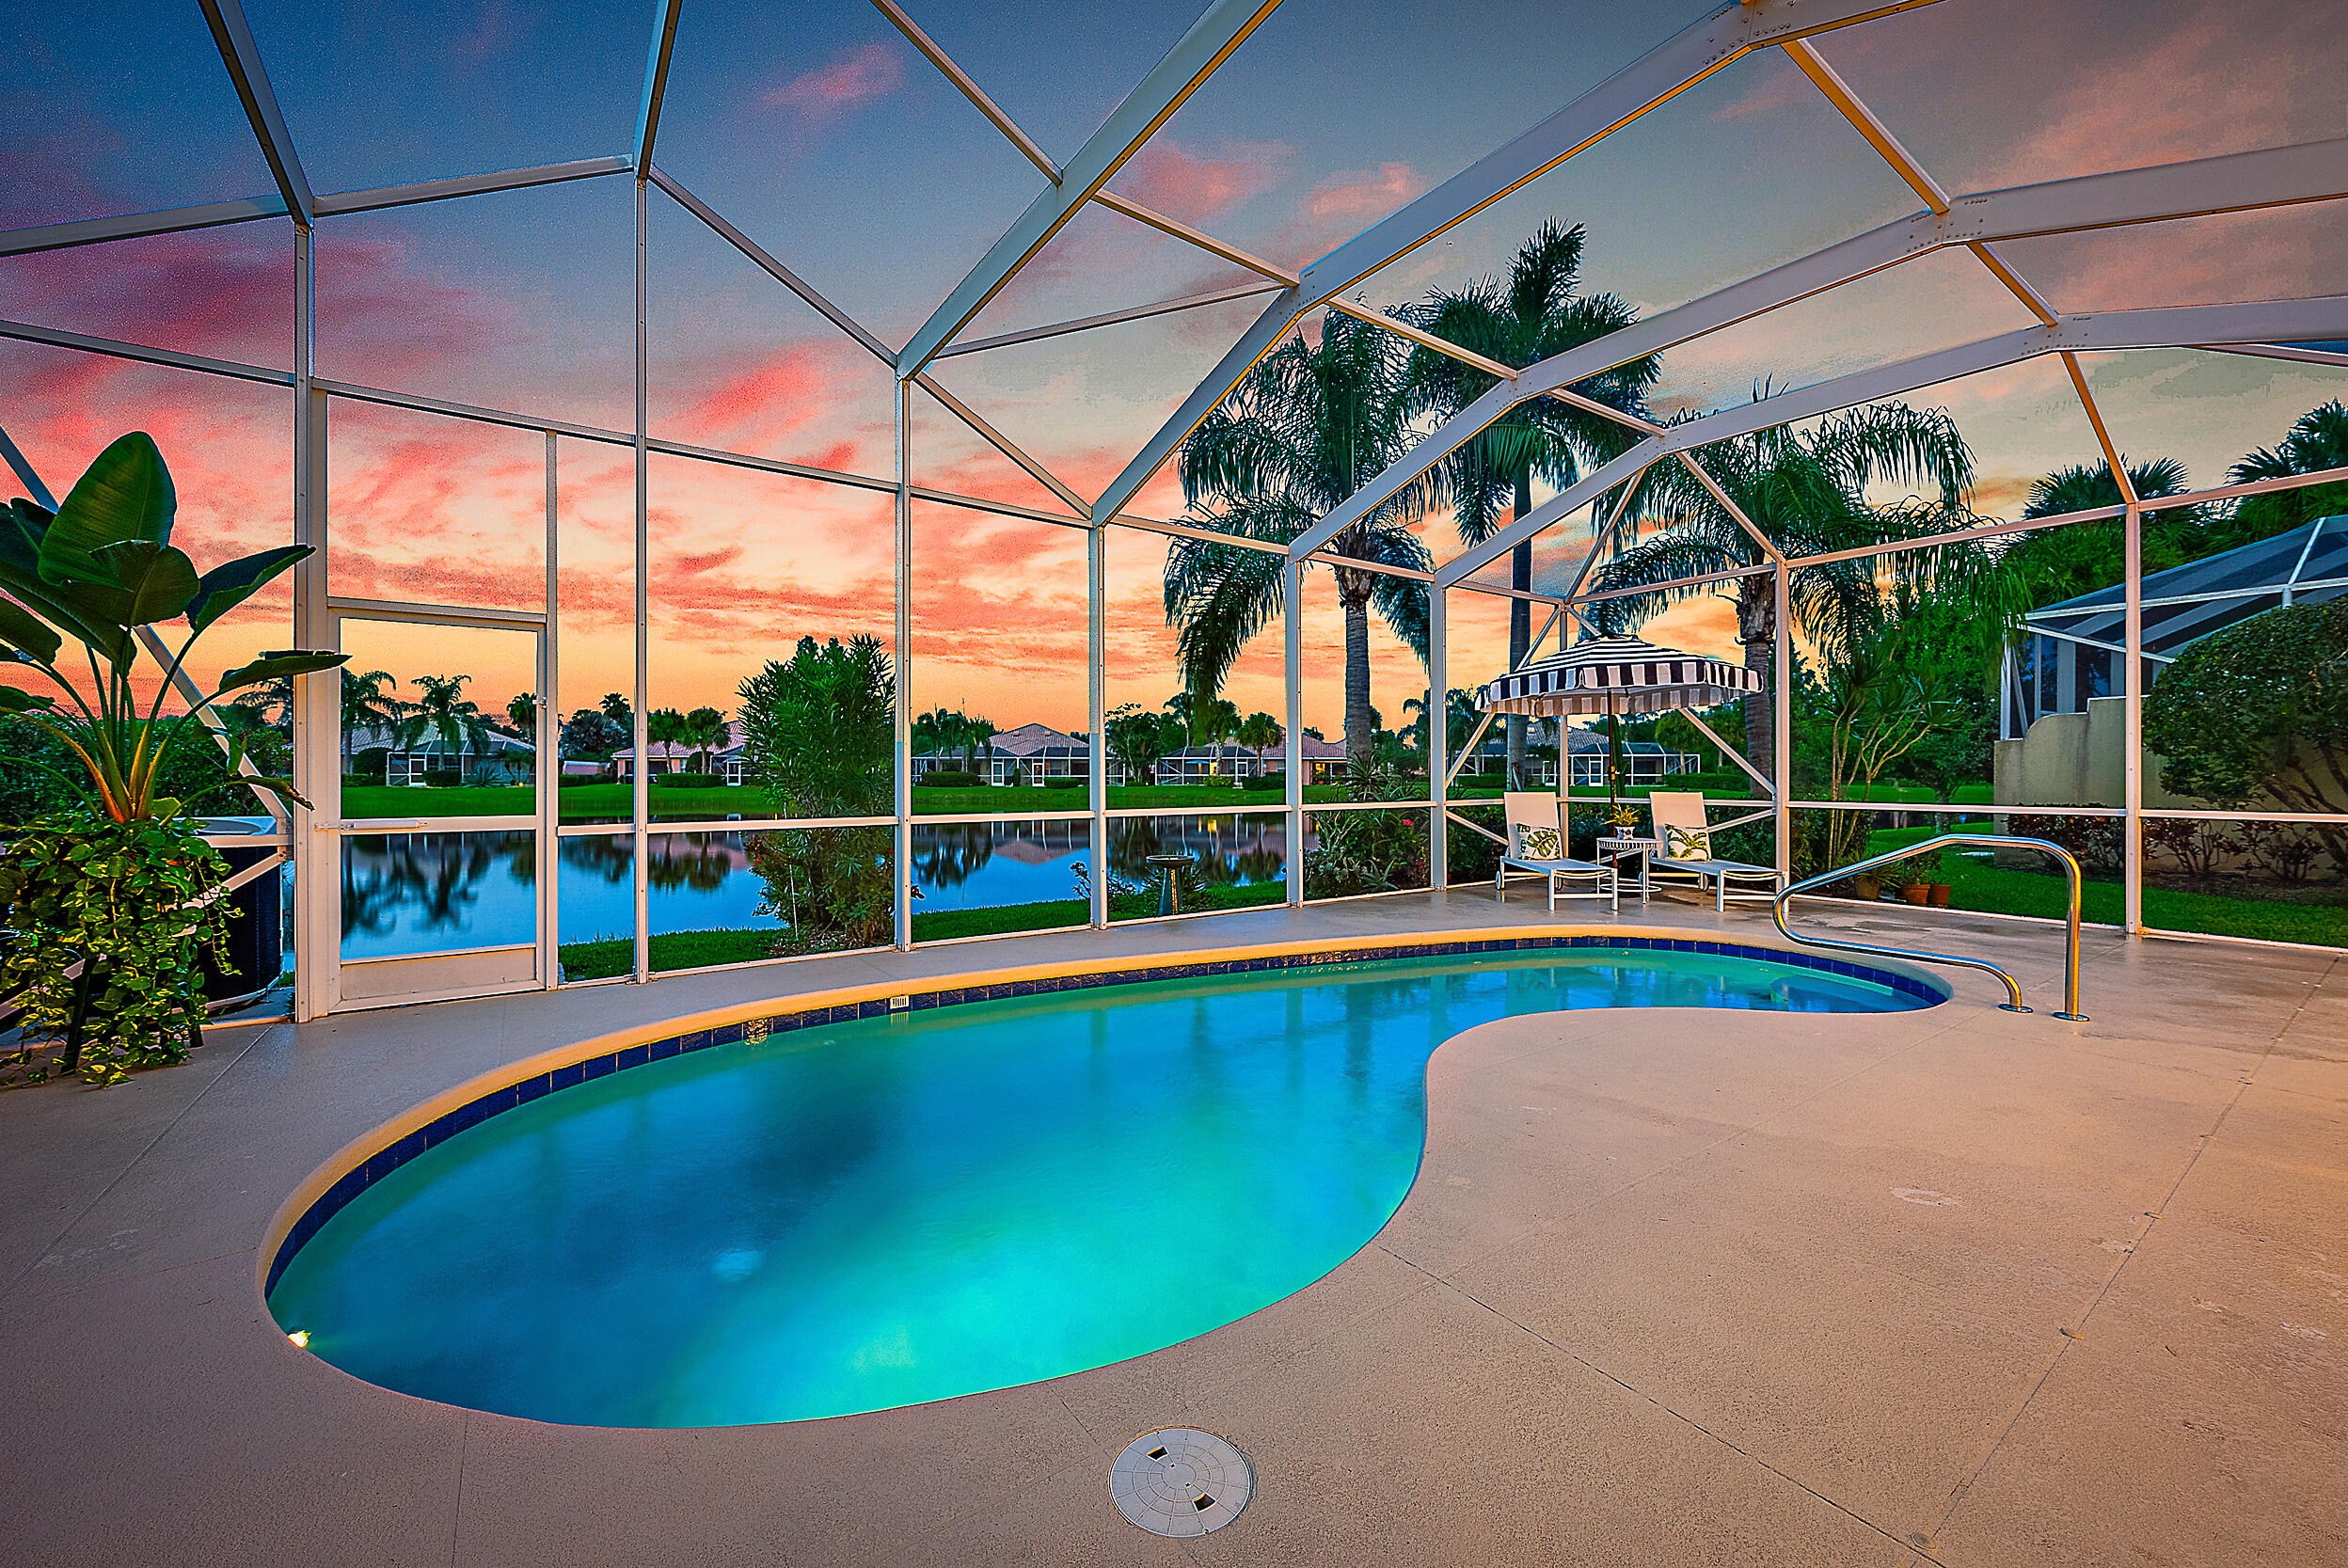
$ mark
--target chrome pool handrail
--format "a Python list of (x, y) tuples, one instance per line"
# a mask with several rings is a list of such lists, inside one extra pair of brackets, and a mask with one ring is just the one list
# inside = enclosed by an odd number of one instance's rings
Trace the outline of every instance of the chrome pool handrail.
[(2005, 985), (2011, 999), (2000, 1009), (2024, 1013), (2034, 1010), (2023, 1003), (2021, 986), (2009, 972), (1991, 962), (1977, 958), (1804, 935), (1795, 932), (1786, 925), (1785, 909), (1790, 899), (1805, 891), (1947, 845), (1977, 845), (2040, 849), (2064, 863), (2068, 883), (2065, 1010), (2053, 1016), (2070, 1022), (2086, 1021), (2080, 1009), (2080, 958), (2083, 875), (2077, 857), (2061, 846), (2040, 838), (2006, 835), (1948, 833), (1880, 854), (1793, 883), (1777, 895), (1772, 907), (1772, 918), (1782, 935), (1804, 945), (1977, 969), (1996, 975)]

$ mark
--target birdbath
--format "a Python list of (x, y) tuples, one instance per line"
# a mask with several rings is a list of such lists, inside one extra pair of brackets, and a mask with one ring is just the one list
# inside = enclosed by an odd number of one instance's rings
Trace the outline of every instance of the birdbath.
[(1179, 895), (1177, 890), (1176, 868), (1190, 863), (1191, 857), (1180, 854), (1148, 856), (1145, 863), (1161, 869), (1161, 896), (1158, 913), (1162, 916), (1179, 912)]

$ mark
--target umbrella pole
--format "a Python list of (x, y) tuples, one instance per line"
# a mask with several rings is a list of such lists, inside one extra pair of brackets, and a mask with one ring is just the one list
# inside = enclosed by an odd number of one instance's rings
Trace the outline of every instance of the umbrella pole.
[(1610, 692), (1608, 712), (1610, 738), (1609, 772), (1610, 799), (1610, 820), (1619, 810), (1618, 791), (1619, 782), (1619, 722), (1612, 696)]

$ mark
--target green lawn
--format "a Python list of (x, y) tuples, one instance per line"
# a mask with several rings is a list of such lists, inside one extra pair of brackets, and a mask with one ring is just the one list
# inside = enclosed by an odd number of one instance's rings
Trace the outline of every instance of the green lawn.
[[(2348, 947), (2348, 908), (2148, 885), (2143, 895), (2146, 925), (2158, 929)], [(1940, 874), (1952, 887), (1951, 908), (2061, 920), (2068, 911), (2066, 880), (2057, 871), (2039, 872), (2002, 867), (1988, 860), (1970, 859), (1954, 849), (1944, 851)], [(2124, 920), (2123, 887), (2116, 878), (2090, 878), (2082, 888), (2082, 918), (2087, 922), (2118, 926)], [(1869, 838), (1870, 854), (1922, 841), (1940, 830), (1928, 826), (1875, 832)], [(1965, 824), (1987, 831), (1986, 822)]]

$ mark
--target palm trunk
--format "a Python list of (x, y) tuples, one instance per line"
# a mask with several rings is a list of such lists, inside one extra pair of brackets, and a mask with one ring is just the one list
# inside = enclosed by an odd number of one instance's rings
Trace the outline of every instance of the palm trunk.
[[(1511, 714), (1505, 720), (1507, 786), (1519, 790), (1529, 788), (1526, 761), (1528, 721), (1524, 715)], [(1519, 597), (1511, 600), (1510, 642), (1511, 669), (1522, 664), (1531, 649), (1531, 600)], [(1531, 586), (1532, 548), (1530, 539), (1514, 546), (1511, 556), (1511, 581), (1514, 588), (1529, 592)], [(1512, 520), (1521, 520), (1531, 509), (1531, 477), (1529, 471), (1517, 475), (1512, 507)]]
[(1369, 623), (1372, 579), (1369, 574), (1337, 569), (1345, 629), (1345, 739), (1348, 766), (1357, 775), (1365, 773), (1374, 760), (1374, 725), (1372, 718)]
[(1748, 760), (1764, 775), (1775, 780), (1774, 673), (1774, 638), (1767, 641), (1744, 643), (1744, 668), (1757, 673), (1764, 683), (1764, 689), (1745, 696), (1743, 703), (1746, 724)]
[(1776, 690), (1774, 661), (1776, 636), (1774, 589), (1769, 578), (1747, 578), (1739, 587), (1737, 607), (1744, 667), (1758, 675), (1762, 689), (1746, 697), (1743, 704), (1746, 724), (1746, 755), (1754, 768), (1773, 781), (1776, 777), (1774, 703), (1785, 696)]

